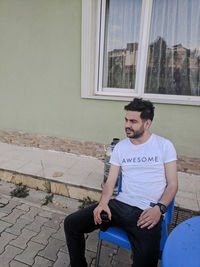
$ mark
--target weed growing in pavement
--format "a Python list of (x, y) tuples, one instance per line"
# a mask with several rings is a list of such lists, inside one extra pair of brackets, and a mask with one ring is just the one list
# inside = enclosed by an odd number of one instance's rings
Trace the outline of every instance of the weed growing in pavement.
[(48, 203), (52, 203), (54, 194), (53, 193), (49, 195), (46, 195), (44, 199), (42, 201), (42, 205), (47, 205)]
[(86, 198), (83, 198), (83, 200), (79, 200), (79, 202), (83, 203), (79, 206), (79, 209), (83, 209), (89, 206), (89, 205), (97, 203), (97, 201), (91, 200), (91, 198), (87, 196)]
[(45, 182), (44, 188), (45, 187), (47, 193), (51, 193), (51, 187), (50, 182)]
[(28, 196), (29, 194), (29, 189), (28, 191), (27, 186), (23, 185), (24, 184), (21, 183), (17, 184), (15, 189), (10, 192), (10, 195), (13, 197), (24, 198)]

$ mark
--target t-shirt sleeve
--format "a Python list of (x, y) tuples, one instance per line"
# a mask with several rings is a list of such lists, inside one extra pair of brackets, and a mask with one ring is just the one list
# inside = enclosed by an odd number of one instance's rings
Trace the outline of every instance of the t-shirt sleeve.
[(174, 145), (168, 140), (166, 140), (164, 147), (164, 156), (163, 160), (165, 164), (166, 163), (176, 160), (177, 160), (177, 155)]
[(110, 163), (117, 166), (121, 166), (119, 154), (119, 149), (118, 145), (116, 145), (113, 150), (111, 155), (109, 163)]

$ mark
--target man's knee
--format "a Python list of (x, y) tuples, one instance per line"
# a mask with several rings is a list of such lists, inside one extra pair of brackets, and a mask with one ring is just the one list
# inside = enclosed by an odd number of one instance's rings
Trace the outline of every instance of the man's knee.
[(73, 216), (73, 214), (71, 214), (67, 216), (64, 221), (64, 227), (65, 233), (67, 233), (71, 230), (72, 230), (74, 225), (76, 225), (72, 222), (74, 221)]
[(81, 232), (81, 233), (85, 232), (89, 231), (88, 232), (92, 231), (94, 227), (93, 210), (96, 205), (91, 205), (90, 207), (77, 211), (67, 216), (64, 221), (64, 228), (66, 233), (71, 232)]

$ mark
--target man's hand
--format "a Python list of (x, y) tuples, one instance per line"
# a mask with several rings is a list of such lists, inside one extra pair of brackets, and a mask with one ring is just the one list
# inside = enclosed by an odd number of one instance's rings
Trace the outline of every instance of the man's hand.
[(94, 218), (95, 225), (96, 224), (101, 224), (102, 222), (101, 216), (100, 215), (103, 210), (108, 214), (108, 217), (110, 221), (111, 219), (111, 213), (109, 208), (108, 205), (103, 205), (99, 203), (99, 205), (95, 208), (93, 212)]
[(138, 221), (137, 224), (140, 228), (144, 228), (147, 227), (149, 229), (153, 228), (159, 221), (161, 216), (161, 212), (159, 207), (157, 205), (152, 208), (147, 209), (142, 212)]

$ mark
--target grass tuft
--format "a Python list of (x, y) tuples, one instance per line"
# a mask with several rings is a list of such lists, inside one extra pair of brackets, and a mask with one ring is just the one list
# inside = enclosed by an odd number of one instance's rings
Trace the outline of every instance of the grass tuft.
[(10, 195), (13, 197), (24, 198), (28, 196), (29, 194), (29, 189), (28, 191), (27, 186), (23, 185), (24, 184), (21, 183), (17, 184), (15, 189), (10, 192)]
[(79, 200), (79, 202), (83, 203), (79, 206), (79, 209), (83, 209), (93, 204), (97, 203), (98, 202), (90, 199), (92, 198), (89, 197), (85, 197), (87, 198), (83, 198), (83, 200)]
[(42, 202), (42, 205), (48, 205), (48, 204), (53, 202), (53, 198), (54, 194), (53, 193), (49, 195), (46, 195)]

